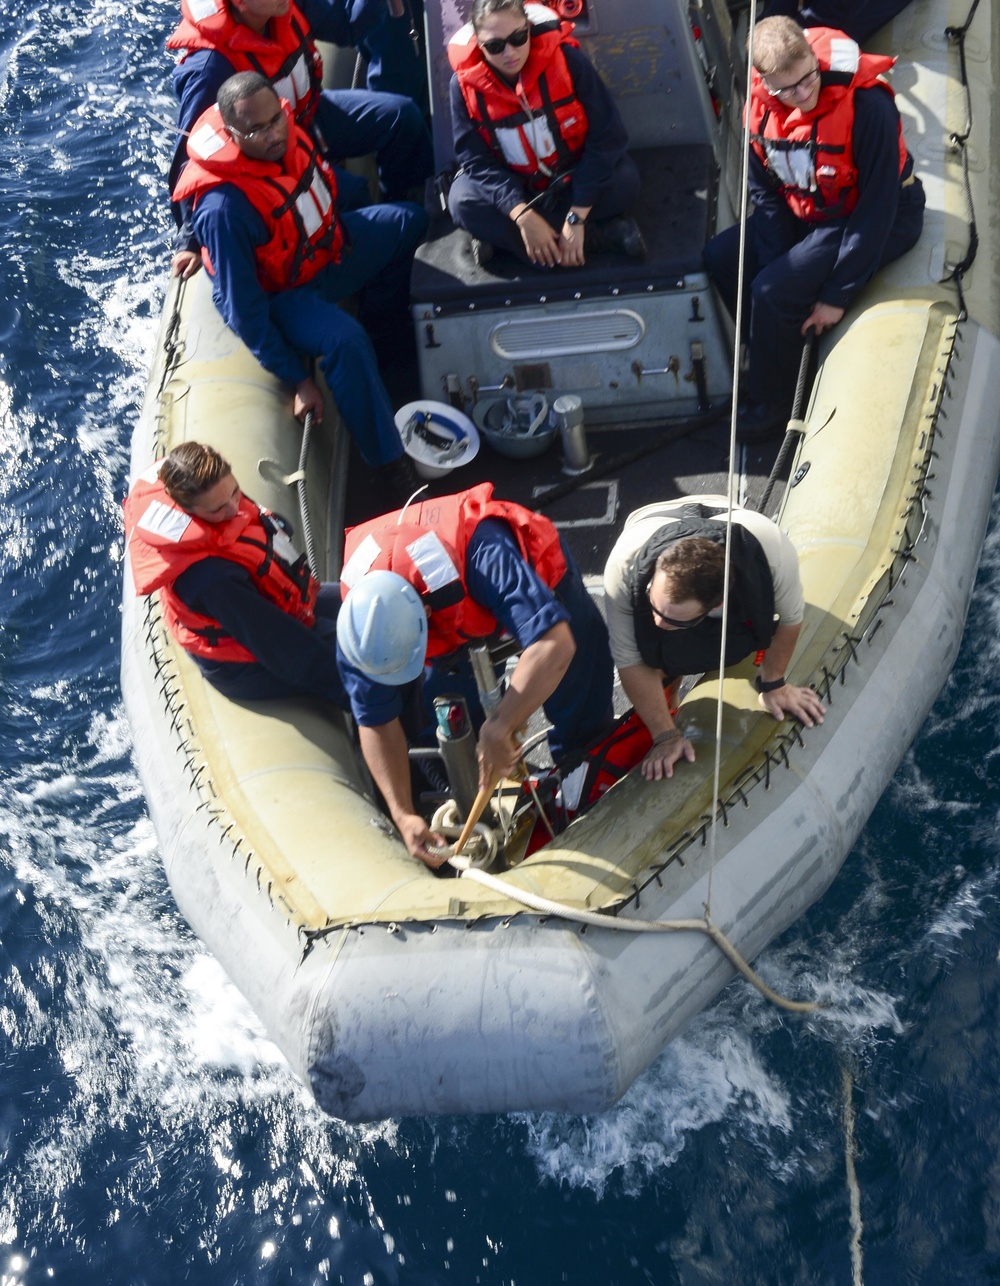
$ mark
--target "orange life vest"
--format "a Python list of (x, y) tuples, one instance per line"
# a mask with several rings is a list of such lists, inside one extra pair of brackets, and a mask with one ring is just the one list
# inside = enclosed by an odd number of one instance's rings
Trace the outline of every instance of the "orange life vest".
[[(807, 222), (818, 222), (848, 216), (858, 201), (857, 170), (853, 155), (854, 95), (858, 90), (877, 86), (892, 95), (893, 91), (882, 76), (896, 63), (893, 57), (862, 53), (857, 43), (844, 33), (831, 28), (814, 27), (803, 32), (818, 61), (821, 75), (821, 88), (816, 108), (804, 113), (793, 103), (786, 103), (770, 94), (757, 70), (753, 70), (748, 108), (751, 144), (795, 216)], [(899, 123), (899, 169), (901, 174), (908, 155)]]
[(563, 51), (563, 45), (579, 46), (571, 34), (574, 24), (561, 20), (556, 13), (542, 5), (528, 3), (525, 10), (531, 27), (530, 52), (516, 85), (512, 87), (488, 65), (479, 48), (471, 22), (462, 27), (450, 40), (447, 52), (471, 119), (478, 125), (480, 135), (507, 169), (532, 178), (534, 187), (543, 190), (556, 175), (572, 168), (583, 152), (588, 126), (586, 113), (576, 94)]
[(184, 49), (184, 57), (197, 50), (216, 51), (230, 61), (234, 72), (257, 71), (269, 80), (279, 97), (289, 100), (299, 125), (307, 126), (315, 114), (322, 86), (322, 60), (312, 39), (309, 23), (293, 2), (285, 15), (271, 18), (263, 35), (233, 18), (228, 0), (181, 0), (182, 21), (167, 40), (167, 49)]
[[(268, 228), (270, 239), (255, 251), (259, 281), (266, 291), (276, 292), (304, 284), (330, 263), (338, 263), (344, 235), (337, 215), (335, 175), (308, 133), (291, 120), (289, 103), (281, 101), (288, 118), (288, 147), (281, 163), (252, 159), (244, 154), (226, 130), (217, 105), (206, 110), (195, 123), (188, 140), (188, 161), (171, 196), (174, 202), (191, 197), (196, 204), (202, 194), (222, 184), (233, 184), (247, 197)], [(203, 258), (208, 272), (214, 276), (213, 267), (203, 249)]]
[(489, 518), (501, 519), (509, 525), (523, 557), (548, 587), (554, 589), (567, 571), (558, 533), (550, 520), (519, 505), (492, 499), (492, 483), (484, 483), (463, 492), (419, 502), (348, 529), (345, 534), (344, 565), (340, 576), (344, 596), (368, 571), (389, 570), (403, 576), (417, 591), (431, 610), (428, 626), (427, 659), (445, 656), (471, 640), (488, 637), (499, 628), (495, 617), (468, 595), (464, 577), (466, 547), (478, 523)]
[(302, 555), (298, 555), (273, 516), (244, 496), (235, 517), (221, 523), (208, 523), (184, 511), (171, 500), (159, 479), (160, 461), (137, 479), (124, 502), (125, 533), (136, 592), (143, 596), (159, 590), (165, 625), (176, 642), (189, 653), (216, 661), (254, 662), (256, 658), (221, 627), (217, 620), (190, 610), (172, 589), (176, 580), (187, 568), (207, 557), (227, 558), (248, 570), (258, 593), (310, 628), (314, 625), (314, 605), (319, 586)]

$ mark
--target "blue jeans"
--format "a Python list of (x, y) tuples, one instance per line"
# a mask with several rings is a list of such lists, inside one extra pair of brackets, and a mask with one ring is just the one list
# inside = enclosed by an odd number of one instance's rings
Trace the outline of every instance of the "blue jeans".
[(372, 343), (364, 328), (337, 305), (341, 300), (362, 291), (362, 314), (378, 318), (407, 315), (411, 258), (426, 229), (427, 217), (421, 208), (408, 203), (392, 203), (347, 212), (341, 216), (346, 239), (339, 263), (328, 266), (306, 285), (271, 296), (271, 318), (292, 347), (317, 357), (344, 423), (356, 442), (365, 463), (375, 468), (399, 459), (404, 450), (394, 421), (393, 410), (380, 376)]

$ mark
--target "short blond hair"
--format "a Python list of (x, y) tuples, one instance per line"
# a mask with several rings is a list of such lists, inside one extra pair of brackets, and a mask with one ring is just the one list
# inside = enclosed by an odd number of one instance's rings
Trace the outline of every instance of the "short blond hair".
[(787, 16), (776, 16), (762, 19), (753, 29), (753, 63), (756, 70), (763, 78), (786, 72), (802, 59), (811, 54), (811, 49), (803, 30), (795, 20)]

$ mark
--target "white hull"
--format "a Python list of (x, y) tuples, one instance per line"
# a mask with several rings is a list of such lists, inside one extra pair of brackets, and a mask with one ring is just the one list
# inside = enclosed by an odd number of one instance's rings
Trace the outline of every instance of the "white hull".
[[(326, 715), (294, 702), (243, 708), (218, 698), (166, 641), (156, 611), (125, 587), (122, 679), (138, 761), (172, 889), (184, 915), (234, 979), (325, 1110), (351, 1121), (410, 1114), (549, 1109), (592, 1112), (609, 1106), (732, 976), (732, 968), (704, 936), (690, 933), (639, 935), (542, 919), (467, 881), (440, 881), (408, 859), (364, 792), (348, 738)], [(726, 819), (711, 842), (684, 842), (710, 819), (716, 683), (697, 686), (680, 713), (697, 738), (699, 762), (664, 785), (629, 778), (555, 842), (504, 876), (511, 884), (578, 907), (617, 909), (617, 920), (699, 917), (710, 896), (712, 919), (751, 960), (827, 889), (921, 725), (957, 656), (1000, 461), (1000, 362), (991, 229), (981, 230), (980, 277), (965, 281), (972, 319), (957, 327), (954, 290), (931, 283), (927, 261), (954, 255), (965, 200), (952, 162), (941, 151), (953, 55), (915, 40), (901, 55), (921, 65), (904, 105), (908, 126), (919, 108), (930, 118), (915, 148), (930, 198), (927, 231), (916, 251), (877, 281), (827, 345), (797, 462), (810, 464), (801, 484), (789, 490), (780, 518), (800, 552), (808, 609), (792, 676), (829, 694), (826, 723), (798, 737), (759, 712), (745, 665), (726, 678), (721, 791)], [(262, 454), (295, 466), (299, 443), (278, 390), (221, 327), (202, 283), (184, 309), (185, 356), (161, 395), (159, 364), (133, 447), (134, 471), (185, 437), (213, 441), (261, 503), (288, 509), (288, 493), (251, 482)], [(330, 511), (338, 443), (321, 442), (310, 475), (321, 512)], [(989, 155), (989, 52), (983, 37), (981, 155)], [(980, 210), (996, 209), (995, 180), (974, 175)], [(917, 3), (903, 17), (912, 23), (943, 8)], [(335, 566), (335, 522), (318, 536)], [(682, 858), (651, 874), (680, 845)]]

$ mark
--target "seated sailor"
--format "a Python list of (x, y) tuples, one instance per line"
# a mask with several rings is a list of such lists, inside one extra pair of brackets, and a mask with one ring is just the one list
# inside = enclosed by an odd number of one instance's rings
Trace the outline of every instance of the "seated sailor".
[(402, 201), (339, 214), (335, 178), (309, 135), (293, 122), (288, 105), (258, 72), (232, 76), (219, 90), (219, 103), (200, 117), (188, 143), (189, 158), (174, 195), (193, 201), (193, 223), (213, 285), (213, 297), (222, 316), (266, 369), (294, 390), (294, 414), (322, 416), (323, 399), (302, 354), (317, 356), (338, 408), (366, 463), (381, 470), (401, 501), (418, 486), (395, 425), (392, 407), (378, 371), (375, 353), (366, 331), (336, 303), (363, 289), (361, 315), (384, 327), (387, 318), (405, 317), (411, 259), (427, 225), (423, 209)]
[[(406, 95), (414, 101), (426, 116), (428, 109), (427, 63), (424, 38), (424, 0), (374, 0), (374, 7), (381, 12), (379, 17), (365, 34), (353, 41), (366, 62), (366, 84), (369, 90)], [(373, 0), (363, 0), (366, 10)]]
[[(322, 62), (314, 41), (323, 40), (340, 45), (356, 44), (384, 28), (386, 0), (213, 0), (181, 0), (182, 20), (167, 41), (168, 49), (182, 51), (172, 77), (180, 103), (178, 143), (169, 175), (173, 189), (187, 160), (185, 138), (201, 115), (215, 103), (220, 86), (236, 72), (259, 71), (291, 105), (297, 124), (312, 132), (328, 161), (376, 154), (381, 191), (387, 200), (401, 199), (413, 186), (422, 184), (434, 169), (430, 136), (419, 107), (401, 93), (375, 93), (368, 90), (322, 90)], [(173, 270), (188, 275), (197, 270), (199, 260), (186, 206), (174, 207), (180, 226)], [(367, 181), (341, 169), (342, 209), (368, 204)], [(399, 20), (389, 29), (395, 43)]]
[(498, 247), (542, 268), (582, 266), (587, 252), (611, 251), (642, 258), (646, 249), (636, 221), (622, 217), (639, 197), (639, 171), (626, 150), (628, 139), (620, 114), (605, 84), (571, 35), (572, 26), (547, 7), (518, 0), (475, 0), (470, 20), (450, 40), (447, 53), (455, 73), (449, 88), (457, 171), (447, 202), (453, 221), (472, 235), (475, 257), (482, 266)]
[(123, 505), (129, 561), (138, 595), (159, 591), (165, 624), (174, 640), (191, 655), (205, 678), (230, 698), (251, 700), (313, 695), (346, 708), (346, 698), (336, 663), (335, 624), (341, 601), (339, 584), (319, 584), (286, 533), (282, 521), (243, 495), (227, 461), (210, 446), (189, 441), (177, 447), (134, 482)]
[[(674, 764), (683, 757), (694, 762), (694, 748), (675, 725), (663, 685), (685, 675), (717, 669), (721, 652), (726, 530), (726, 500), (713, 497), (712, 507), (682, 499), (647, 506), (630, 514), (606, 564), (604, 575), (605, 600), (611, 649), (625, 692), (653, 738), (653, 746), (642, 762), (642, 774), (649, 780), (672, 776)], [(822, 720), (826, 710), (815, 691), (788, 683), (786, 676), (804, 616), (804, 601), (796, 551), (787, 536), (768, 517), (739, 507), (733, 511), (725, 665), (733, 665), (755, 651), (764, 651), (757, 683), (760, 705), (781, 721), (787, 712), (810, 727)]]
[[(924, 193), (903, 139), (899, 113), (884, 75), (894, 64), (893, 58), (861, 53), (856, 43), (843, 33), (825, 28), (802, 29), (788, 16), (764, 19), (754, 28), (751, 92), (748, 108), (751, 139), (749, 182), (754, 211), (746, 230), (745, 281), (750, 302), (748, 396), (738, 418), (737, 435), (748, 443), (779, 433), (787, 420), (795, 387), (802, 338), (810, 329), (818, 335), (838, 323), (854, 298), (879, 269), (915, 245), (923, 223)], [(734, 224), (706, 245), (704, 261), (726, 307), (735, 316), (738, 279), (739, 227)]]
[(409, 852), (432, 867), (440, 864), (427, 847), (434, 837), (414, 807), (403, 724), (404, 686), (420, 678), (426, 664), (438, 670), (455, 662), (469, 641), (485, 641), (502, 626), (523, 649), (498, 707), (481, 725), (478, 743), (480, 786), (486, 788), (514, 770), (520, 755), (516, 734), (541, 705), (552, 725), (548, 740), (554, 759), (587, 744), (611, 725), (613, 672), (605, 624), (558, 532), (548, 519), (518, 505), (492, 499), (492, 484), (485, 483), (464, 492), (425, 501), (347, 531), (341, 584), (346, 593), (337, 628), (341, 673), (358, 727), (362, 753)]

